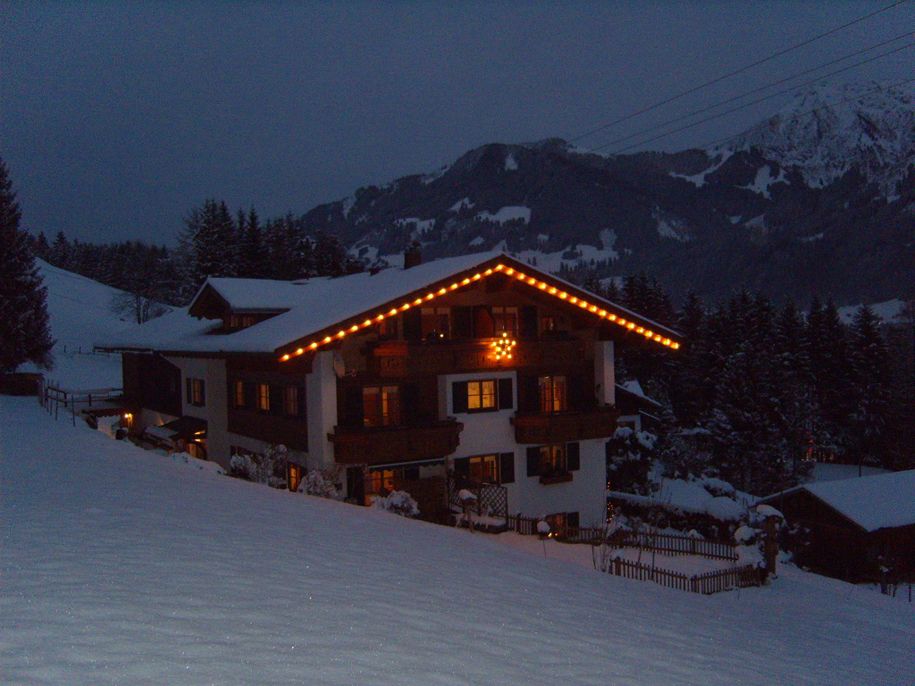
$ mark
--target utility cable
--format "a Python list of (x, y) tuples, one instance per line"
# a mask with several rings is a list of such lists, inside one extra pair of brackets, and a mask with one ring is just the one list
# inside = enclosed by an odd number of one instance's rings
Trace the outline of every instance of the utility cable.
[(839, 26), (817, 35), (718, 77), (688, 89), (668, 98), (636, 111), (570, 139), (572, 143), (643, 114), (705, 88), (747, 71), (755, 67), (768, 62), (814, 42), (878, 15), (906, 2), (908, 0), (900, 0)]
[(798, 72), (786, 77), (740, 94), (717, 102), (711, 105), (645, 128), (630, 134), (602, 144), (607, 147), (618, 144), (647, 133), (709, 111), (721, 106), (767, 89), (790, 81), (797, 78), (889, 44), (906, 37), (910, 36), (913, 32), (906, 32), (893, 38), (870, 46), (857, 51)]
[[(908, 43), (900, 47), (873, 57), (833, 71), (810, 80), (737, 106), (686, 125), (631, 144), (616, 150), (612, 154), (618, 154), (690, 128), (751, 106), (772, 98), (818, 82), (824, 79), (863, 65), (912, 47), (915, 43)], [(592, 149), (598, 151), (607, 148), (609, 143)]]

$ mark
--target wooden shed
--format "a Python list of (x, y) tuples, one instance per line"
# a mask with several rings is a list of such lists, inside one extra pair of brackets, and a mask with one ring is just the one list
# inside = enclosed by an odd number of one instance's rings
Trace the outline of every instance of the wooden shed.
[(915, 575), (915, 470), (802, 485), (765, 498), (759, 501), (779, 509), (785, 516), (789, 524), (800, 530), (792, 546), (798, 564), (828, 575), (852, 581), (880, 580), (882, 567), (895, 580), (912, 580)]

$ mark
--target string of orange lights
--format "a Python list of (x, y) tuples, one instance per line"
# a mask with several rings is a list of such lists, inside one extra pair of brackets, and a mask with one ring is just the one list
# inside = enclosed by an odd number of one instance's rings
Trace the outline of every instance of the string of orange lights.
[(280, 361), (284, 362), (325, 345), (344, 338), (350, 334), (383, 322), (386, 318), (395, 316), (407, 311), (412, 307), (419, 306), (438, 297), (454, 291), (497, 273), (503, 274), (580, 308), (656, 343), (675, 350), (680, 348), (680, 343), (608, 311), (596, 305), (520, 271), (502, 264), (454, 282), (447, 287), (443, 286), (411, 301), (406, 301), (397, 307), (393, 307), (386, 312), (382, 312), (359, 323), (337, 331), (335, 335), (327, 335), (280, 357)]

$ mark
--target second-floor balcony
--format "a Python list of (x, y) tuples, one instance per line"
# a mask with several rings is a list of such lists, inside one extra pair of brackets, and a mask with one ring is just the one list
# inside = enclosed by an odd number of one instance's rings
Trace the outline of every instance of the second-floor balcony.
[(457, 450), (463, 423), (451, 420), (419, 426), (356, 427), (352, 428), (337, 426), (328, 437), (334, 444), (335, 461), (339, 464), (359, 464), (376, 465), (392, 463), (413, 462), (443, 458)]
[(592, 409), (552, 413), (517, 414), (512, 420), (515, 430), (516, 443), (541, 445), (611, 437), (616, 430), (619, 413), (615, 407), (596, 407)]

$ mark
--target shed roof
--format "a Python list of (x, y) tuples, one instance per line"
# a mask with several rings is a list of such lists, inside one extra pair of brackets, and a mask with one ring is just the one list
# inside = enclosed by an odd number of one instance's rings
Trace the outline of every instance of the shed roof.
[(883, 474), (801, 485), (766, 498), (760, 502), (775, 503), (778, 498), (803, 490), (809, 493), (867, 531), (875, 531), (879, 529), (915, 525), (915, 469)]

